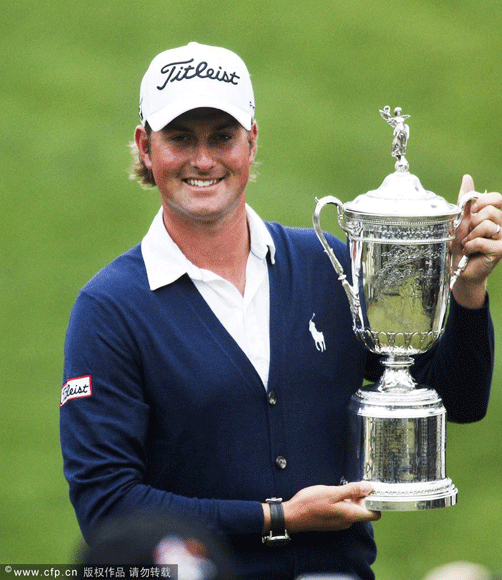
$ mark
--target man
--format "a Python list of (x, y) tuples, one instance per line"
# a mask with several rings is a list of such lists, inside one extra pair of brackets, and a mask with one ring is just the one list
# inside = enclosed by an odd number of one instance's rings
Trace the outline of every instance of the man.
[[(140, 124), (135, 133), (141, 179), (159, 188), (162, 207), (142, 242), (96, 275), (79, 294), (68, 327), (61, 409), (61, 432), (65, 474), (70, 484), (70, 493), (84, 537), (91, 538), (93, 527), (101, 521), (139, 509), (171, 512), (201, 521), (206, 527), (228, 536), (243, 579), (289, 579), (306, 572), (337, 572), (373, 579), (371, 567), (376, 552), (370, 522), (381, 516), (364, 508), (364, 497), (372, 491), (366, 483), (339, 484), (344, 480), (347, 404), (365, 377), (374, 380), (382, 373), (377, 360), (356, 341), (345, 292), (313, 231), (285, 228), (278, 224), (265, 224), (245, 202), (245, 189), (256, 152), (258, 130), (254, 115), (254, 98), (249, 74), (240, 57), (224, 49), (192, 43), (157, 55), (141, 81)], [(457, 261), (464, 251), (473, 257), (456, 286), (447, 329), (437, 348), (416, 360), (415, 376), (440, 392), (453, 421), (476, 421), (486, 413), (493, 362), (493, 335), (486, 294), (486, 278), (502, 254), (502, 195), (495, 193), (480, 196), (460, 228), (453, 249)], [(350, 267), (345, 245), (331, 236), (329, 240), (345, 269)], [(462, 182), (462, 193), (474, 188), (469, 177)], [(443, 369), (455, 368), (454, 378)]]

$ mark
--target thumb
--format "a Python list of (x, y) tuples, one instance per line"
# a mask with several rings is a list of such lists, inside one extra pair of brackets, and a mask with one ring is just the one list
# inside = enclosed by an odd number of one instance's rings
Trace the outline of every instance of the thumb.
[(349, 499), (356, 500), (367, 496), (374, 491), (372, 486), (367, 481), (363, 481), (361, 482), (357, 482), (349, 483), (339, 487), (339, 490), (341, 494), (341, 499)]
[(463, 196), (468, 193), (475, 190), (473, 178), (469, 175), (467, 174), (463, 176), (461, 185), (459, 193), (458, 200), (460, 201)]

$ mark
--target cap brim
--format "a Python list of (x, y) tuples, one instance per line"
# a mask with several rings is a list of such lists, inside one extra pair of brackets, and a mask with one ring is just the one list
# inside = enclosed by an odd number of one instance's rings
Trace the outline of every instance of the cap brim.
[(176, 104), (171, 104), (167, 107), (156, 112), (144, 119), (144, 122), (148, 122), (153, 131), (159, 131), (180, 115), (194, 109), (201, 108), (212, 108), (224, 111), (236, 119), (248, 131), (252, 128), (253, 118), (251, 114), (227, 102), (221, 101), (204, 97), (195, 97), (190, 99), (185, 99)]

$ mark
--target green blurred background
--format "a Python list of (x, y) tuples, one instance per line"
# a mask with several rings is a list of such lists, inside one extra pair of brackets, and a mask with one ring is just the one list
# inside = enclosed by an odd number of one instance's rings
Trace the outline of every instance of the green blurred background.
[[(59, 446), (58, 415), (64, 336), (70, 310), (78, 290), (100, 268), (141, 239), (159, 205), (156, 191), (146, 192), (128, 179), (129, 143), (137, 120), (139, 83), (150, 61), (159, 51), (194, 40), (226, 46), (242, 56), (252, 72), (260, 131), (258, 180), (248, 187), (248, 200), (263, 218), (309, 227), (316, 197), (333, 194), (346, 201), (378, 185), (394, 169), (390, 152), (391, 132), (377, 112), (385, 105), (400, 106), (410, 117), (411, 136), (407, 158), (425, 187), (455, 202), (463, 172), (472, 174), (478, 190), (502, 190), (502, 168), (500, 102), (502, 75), (501, 6), (498, 0), (346, 1), (313, 0), (201, 1), (82, 0), (62, 2), (35, 0), (1, 1), (0, 103), (4, 116), (0, 154), (1, 228), (1, 373), (0, 562), (8, 564), (71, 563), (80, 537), (63, 476)], [(498, 360), (490, 411), (483, 423), (448, 427), (448, 473), (460, 490), (457, 507), (420, 513), (389, 513), (374, 525), (380, 553), (374, 568), (380, 580), (419, 580), (430, 568), (452, 560), (467, 559), (502, 570), (500, 521), (502, 512), (501, 419), (500, 365)], [(491, 278), (490, 289), (500, 351), (502, 266)]]

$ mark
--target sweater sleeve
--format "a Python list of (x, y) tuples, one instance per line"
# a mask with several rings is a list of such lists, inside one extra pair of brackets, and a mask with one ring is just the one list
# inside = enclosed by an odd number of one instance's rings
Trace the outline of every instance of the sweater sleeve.
[(103, 519), (142, 509), (168, 510), (182, 516), (197, 519), (210, 529), (228, 534), (260, 533), (263, 525), (263, 511), (260, 503), (256, 501), (226, 500), (186, 497), (154, 488), (145, 482), (149, 412), (149, 405), (145, 397), (142, 373), (142, 363), (138, 355), (137, 337), (128, 332), (127, 323), (116, 308), (82, 292), (72, 310), (65, 343), (65, 358), (62, 397), (60, 411), (60, 432), (65, 476), (69, 484), (70, 496), (84, 537), (88, 539), (94, 526)]
[(474, 422), (482, 419), (487, 411), (494, 365), (494, 330), (489, 308), (489, 298), (481, 309), (471, 310), (458, 305), (452, 295), (449, 314), (443, 335), (435, 348), (425, 354), (417, 356), (412, 370), (418, 382), (434, 388), (442, 398), (450, 421), (461, 423)]

